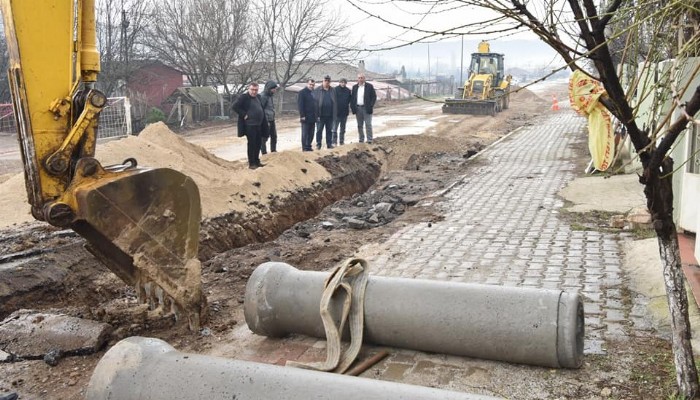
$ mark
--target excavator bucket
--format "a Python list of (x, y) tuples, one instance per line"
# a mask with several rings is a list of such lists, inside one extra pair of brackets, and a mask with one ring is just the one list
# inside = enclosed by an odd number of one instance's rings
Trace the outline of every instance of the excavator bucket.
[(88, 241), (86, 248), (129, 285), (135, 286), (140, 301), (165, 314), (173, 313), (176, 318), (186, 317), (192, 330), (197, 330), (206, 314), (206, 301), (201, 288), (201, 265), (197, 258), (201, 209), (198, 188), (192, 179), (175, 170), (138, 168), (124, 165), (104, 168), (93, 158), (83, 158), (78, 163), (74, 179), (66, 193), (59, 201), (47, 206), (47, 216), (59, 225), (61, 217), (70, 219), (69, 226)]
[(87, 248), (124, 281), (136, 287), (139, 299), (158, 310), (188, 319), (191, 329), (198, 329), (206, 310), (206, 302), (201, 289), (201, 267), (197, 257), (201, 209), (198, 189), (191, 179), (174, 170), (137, 168), (134, 161), (124, 165), (104, 168), (94, 159), (99, 112), (108, 104), (106, 96), (94, 88), (101, 65), (97, 48), (94, 0), (68, 1), (55, 0), (38, 2), (19, 0), (0, 0), (7, 44), (9, 79), (25, 173), (28, 198), (34, 217), (60, 227), (72, 228), (87, 240)]

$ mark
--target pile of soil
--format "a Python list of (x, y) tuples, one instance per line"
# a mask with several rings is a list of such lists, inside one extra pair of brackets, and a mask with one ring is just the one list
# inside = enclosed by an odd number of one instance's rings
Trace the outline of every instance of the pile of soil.
[[(199, 146), (186, 141), (174, 133), (164, 123), (156, 123), (148, 126), (139, 136), (133, 136), (110, 142), (99, 148), (96, 157), (104, 165), (120, 164), (128, 158), (135, 158), (141, 166), (175, 169), (192, 178), (199, 187), (201, 199), (203, 218), (209, 218), (235, 211), (246, 213), (252, 201), (263, 202), (272, 195), (282, 198), (301, 188), (331, 179), (331, 174), (311, 156), (298, 152), (283, 152), (271, 154), (266, 160), (267, 166), (259, 170), (249, 170), (246, 163), (242, 161), (232, 162), (216, 157)], [(33, 221), (27, 202), (23, 173), (18, 173), (0, 184), (0, 228), (20, 223)], [(341, 156), (353, 150), (353, 145), (337, 149), (334, 154)], [(17, 206), (22, 204), (22, 211), (17, 213)]]

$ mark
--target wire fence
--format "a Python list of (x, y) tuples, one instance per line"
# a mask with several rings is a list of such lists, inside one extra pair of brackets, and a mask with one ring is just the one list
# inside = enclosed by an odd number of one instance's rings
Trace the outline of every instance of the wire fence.
[(128, 97), (115, 97), (109, 99), (106, 107), (100, 112), (98, 129), (97, 134), (98, 139), (111, 138), (116, 138), (128, 136), (132, 134), (131, 117), (131, 109)]
[(16, 122), (13, 109), (12, 104), (8, 103), (3, 103), (5, 104), (0, 104), (0, 134), (5, 135), (11, 135), (17, 132)]
[[(97, 133), (98, 139), (111, 138), (117, 138), (132, 135), (131, 116), (131, 109), (128, 97), (115, 97), (108, 99), (107, 105), (101, 112), (99, 116), (99, 127)], [(17, 133), (16, 121), (12, 104), (6, 103), (0, 105), (0, 135), (13, 135)]]

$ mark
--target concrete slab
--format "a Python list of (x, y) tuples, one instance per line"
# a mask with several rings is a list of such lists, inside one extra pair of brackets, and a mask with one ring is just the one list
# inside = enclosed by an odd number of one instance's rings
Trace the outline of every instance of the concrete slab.
[(11, 361), (12, 357), (12, 355), (1, 350), (0, 351), (0, 363), (5, 362)]
[(111, 328), (109, 324), (68, 316), (36, 312), (32, 310), (18, 310), (0, 323), (0, 349), (18, 358), (29, 359), (37, 359), (41, 358), (50, 351), (59, 351), (65, 355), (93, 353), (101, 349), (105, 343)]
[(617, 175), (607, 178), (600, 176), (593, 176), (575, 179), (557, 194), (576, 204), (566, 209), (572, 212), (588, 212), (593, 210), (611, 212), (626, 213), (636, 207), (646, 207), (646, 199), (643, 193), (643, 186), (639, 183), (637, 175)]
[[(648, 298), (647, 310), (652, 319), (653, 326), (666, 336), (670, 336), (671, 329), (670, 322), (670, 316), (663, 277), (661, 262), (658, 249), (658, 242), (656, 238), (642, 240), (624, 242), (624, 251), (625, 255), (622, 267), (630, 278), (630, 289)], [(700, 354), (700, 311), (697, 305), (693, 300), (691, 291), (687, 286), (689, 298), (689, 316), (692, 329), (692, 344), (695, 354)]]

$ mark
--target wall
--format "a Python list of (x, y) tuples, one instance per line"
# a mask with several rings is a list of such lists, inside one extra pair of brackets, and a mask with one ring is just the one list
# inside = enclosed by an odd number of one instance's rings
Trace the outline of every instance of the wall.
[(150, 107), (155, 107), (162, 108), (162, 102), (175, 90), (183, 84), (183, 77), (182, 73), (172, 68), (159, 63), (154, 63), (143, 67), (137, 70), (131, 75), (127, 84), (127, 89), (129, 97), (137, 97), (146, 103)]

